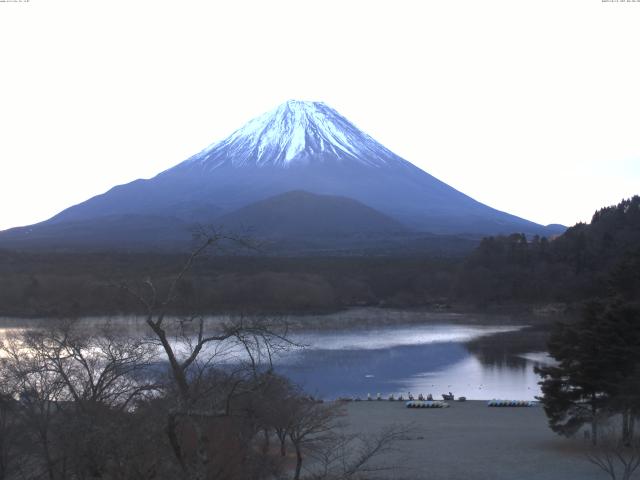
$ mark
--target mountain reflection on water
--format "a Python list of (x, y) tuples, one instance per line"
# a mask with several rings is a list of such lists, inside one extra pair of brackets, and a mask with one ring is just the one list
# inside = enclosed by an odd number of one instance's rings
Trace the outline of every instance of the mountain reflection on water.
[(433, 394), (434, 398), (451, 391), (457, 396), (465, 396), (469, 399), (511, 398), (533, 400), (540, 392), (533, 366), (547, 360), (541, 352), (515, 353), (499, 342), (489, 341), (482, 346), (482, 338), (491, 339), (500, 334), (518, 331), (521, 336), (526, 336), (526, 330), (519, 332), (522, 327), (498, 326), (433, 325), (408, 327), (388, 327), (372, 329), (314, 333), (299, 336), (296, 340), (307, 345), (305, 349), (288, 354), (278, 362), (276, 369), (296, 382), (307, 392), (322, 398), (353, 397), (365, 398), (379, 393), (386, 397), (391, 394)]

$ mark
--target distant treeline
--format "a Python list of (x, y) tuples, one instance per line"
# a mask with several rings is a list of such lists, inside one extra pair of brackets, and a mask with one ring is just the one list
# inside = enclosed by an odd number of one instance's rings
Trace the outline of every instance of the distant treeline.
[[(401, 307), (438, 307), (457, 304), (485, 307), (509, 304), (571, 303), (609, 294), (611, 289), (630, 298), (640, 296), (640, 197), (636, 196), (617, 205), (596, 211), (590, 224), (577, 224), (555, 239), (527, 238), (521, 234), (485, 238), (470, 255), (457, 257), (435, 257), (424, 255), (359, 255), (334, 257), (304, 256), (300, 257), (212, 255), (199, 263), (178, 285), (179, 298), (175, 313), (194, 312), (320, 312), (361, 305), (375, 305)], [(148, 276), (165, 289), (185, 261), (185, 255), (122, 253), (25, 253), (0, 251), (0, 315), (76, 315), (134, 313), (140, 306), (120, 287), (124, 284), (143, 287), (142, 283)]]
[(607, 296), (614, 292), (630, 299), (640, 294), (640, 197), (635, 196), (614, 206), (601, 209), (594, 214), (590, 224), (579, 223), (569, 229), (562, 235), (552, 240), (536, 237), (528, 240), (522, 234), (513, 234), (509, 236), (485, 238), (461, 267), (455, 291), (456, 298), (489, 304), (497, 302), (570, 302)]
[[(259, 312), (270, 313), (334, 311), (351, 305), (424, 305), (435, 302), (440, 304), (448, 295), (460, 261), (411, 257), (275, 257), (213, 256), (199, 262), (190, 274), (178, 284), (179, 301), (175, 303), (176, 312)], [(184, 263), (186, 255), (94, 254), (34, 254), (3, 252), (0, 256), (0, 315), (48, 315), (57, 316), (130, 313), (139, 311), (139, 304), (120, 287), (124, 284), (137, 287), (149, 276), (160, 289), (166, 288)]]

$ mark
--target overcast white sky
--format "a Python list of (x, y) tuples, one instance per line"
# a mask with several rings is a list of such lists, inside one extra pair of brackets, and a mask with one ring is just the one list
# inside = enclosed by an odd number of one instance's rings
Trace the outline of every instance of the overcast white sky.
[(325, 101), (387, 147), (452, 186), (493, 207), (542, 223), (571, 223), (589, 219), (594, 210), (640, 192), (640, 3), (604, 2), (597, 0), (316, 1), (78, 1), (37, 0), (15, 3), (0, 1), (0, 229), (37, 222), (115, 185), (154, 175), (227, 135), (253, 117), (290, 98)]

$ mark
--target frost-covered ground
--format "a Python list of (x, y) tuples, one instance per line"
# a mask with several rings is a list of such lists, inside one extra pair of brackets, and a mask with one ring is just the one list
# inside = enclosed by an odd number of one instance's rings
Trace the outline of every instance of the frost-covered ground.
[(375, 478), (450, 480), (593, 480), (607, 478), (597, 468), (588, 462), (584, 456), (584, 442), (580, 440), (573, 441), (557, 436), (548, 428), (545, 414), (541, 407), (521, 408), (489, 408), (483, 401), (450, 402), (450, 409), (406, 409), (403, 402), (349, 402), (346, 407), (348, 422), (351, 430), (371, 435), (387, 426), (395, 424), (409, 425), (413, 430), (397, 443), (397, 450), (380, 459), (386, 465), (395, 464), (399, 467), (391, 472), (386, 472)]

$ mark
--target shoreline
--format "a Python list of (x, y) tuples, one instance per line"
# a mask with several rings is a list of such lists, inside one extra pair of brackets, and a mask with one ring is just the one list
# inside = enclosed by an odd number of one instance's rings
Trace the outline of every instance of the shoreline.
[[(291, 331), (352, 329), (404, 325), (455, 324), (478, 325), (486, 326), (490, 325), (537, 326), (548, 325), (563, 315), (535, 315), (527, 311), (504, 313), (492, 313), (464, 310), (455, 311), (451, 310), (443, 311), (430, 309), (375, 307), (351, 307), (346, 309), (330, 313), (245, 315), (233, 314), (203, 315), (207, 327), (216, 328), (226, 321), (242, 318), (268, 319), (284, 323)], [(23, 328), (30, 325), (37, 328), (56, 321), (73, 319), (92, 326), (98, 326), (110, 323), (136, 328), (145, 325), (145, 315), (122, 314), (120, 315), (102, 315), (50, 317), (28, 317), (0, 316), (0, 328)], [(166, 319), (178, 319), (180, 316), (172, 315)]]

